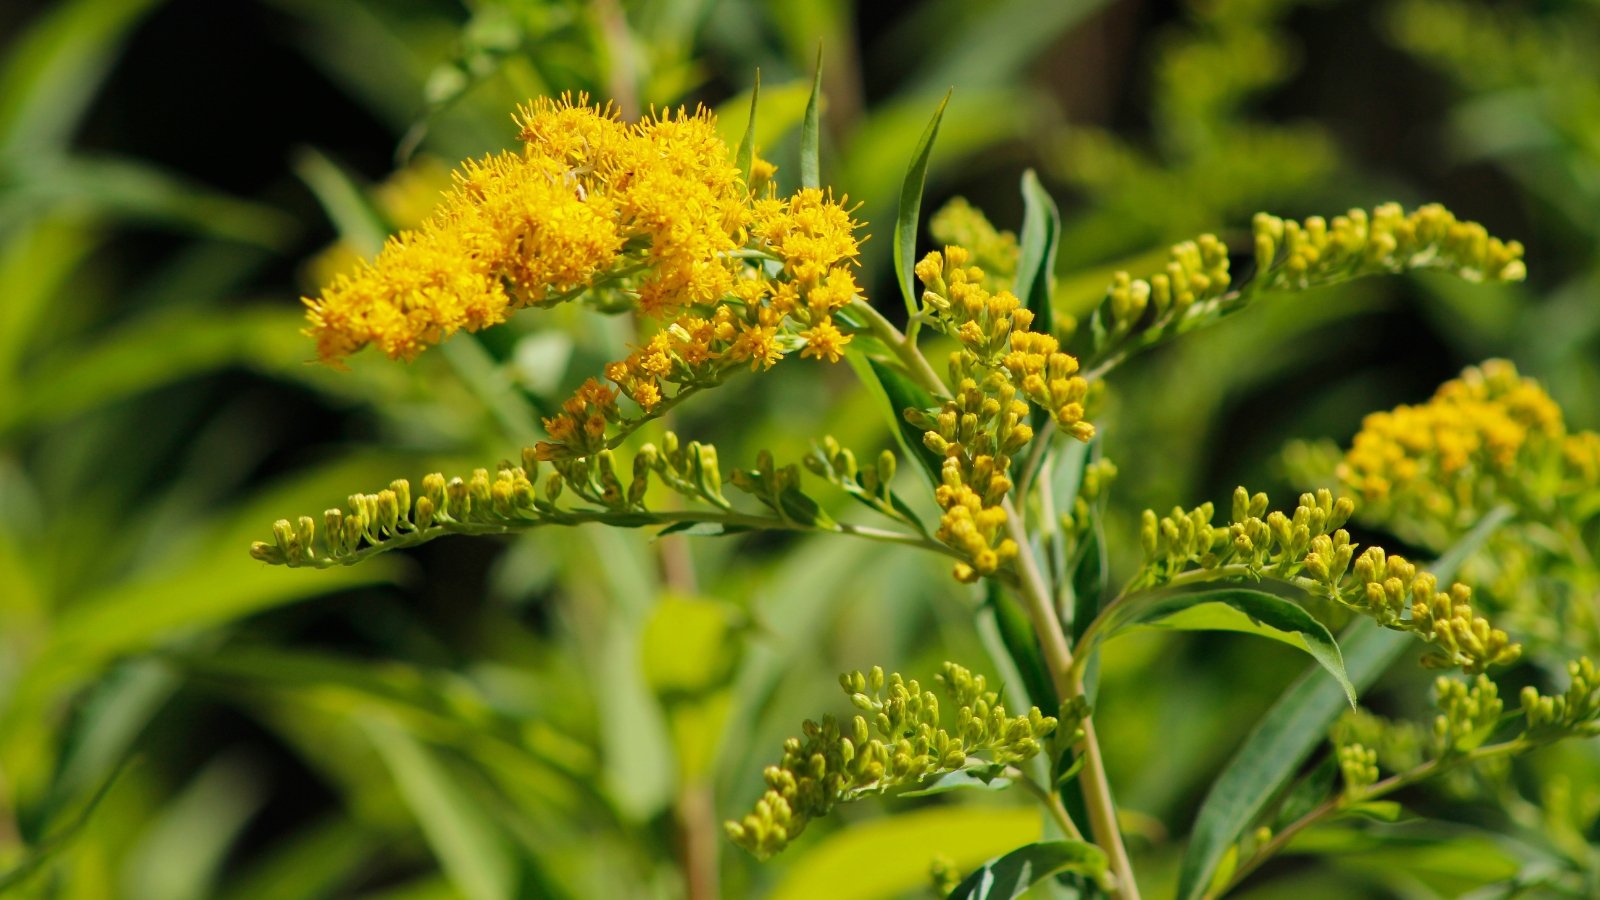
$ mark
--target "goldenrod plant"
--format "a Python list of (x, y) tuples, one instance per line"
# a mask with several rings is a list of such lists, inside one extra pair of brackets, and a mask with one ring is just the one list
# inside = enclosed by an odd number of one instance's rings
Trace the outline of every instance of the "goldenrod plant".
[(0, 8), (0, 897), (53, 898), (548, 898), (1283, 897), (1600, 897), (1600, 742), (1595, 741), (1598, 445), (1595, 7), (1575, 2), (1207, 0), (1155, 6), (1084, 0), (934, 0), (913, 4), (728, 0), (250, 0), (229, 4), (63, 0)]
[[(1312, 690), (1333, 686), (1339, 704), (1285, 695), (1293, 725), (1259, 730), (1250, 738), (1313, 745), (1377, 672), (1351, 669), (1352, 644), (1373, 639), (1351, 620), (1383, 627), (1424, 648), (1422, 665), (1476, 676), (1471, 683), (1440, 677), (1433, 737), (1423, 750), (1375, 717), (1341, 719), (1334, 757), (1340, 780), (1296, 801), (1310, 806), (1282, 826), (1258, 817), (1277, 784), (1203, 810), (1176, 890), (1183, 897), (1224, 894), (1289, 845), (1294, 835), (1335, 814), (1380, 808), (1382, 798), (1427, 778), (1596, 732), (1600, 684), (1587, 657), (1568, 665), (1567, 684), (1548, 696), (1531, 683), (1508, 710), (1493, 678), (1522, 657), (1520, 638), (1491, 620), (1469, 585), (1453, 580), (1459, 556), (1484, 543), (1510, 515), (1547, 522), (1580, 550), (1595, 538), (1595, 435), (1565, 433), (1550, 399), (1502, 362), (1471, 371), (1427, 406), (1372, 416), (1338, 472), (1345, 490), (1307, 492), (1289, 512), (1241, 486), (1220, 525), (1213, 504), (1145, 515), (1136, 539), (1145, 561), (1120, 590), (1106, 590), (1100, 542), (1119, 543), (1098, 514), (1118, 469), (1098, 454), (1096, 411), (1117, 368), (1134, 355), (1262, 303), (1316, 303), (1317, 289), (1361, 277), (1433, 269), (1476, 283), (1523, 280), (1522, 247), (1432, 204), (1408, 212), (1395, 203), (1297, 222), (1262, 213), (1254, 220), (1253, 265), (1237, 276), (1228, 244), (1209, 233), (1174, 246), (1164, 269), (1140, 278), (1119, 271), (1084, 324), (1062, 317), (1051, 301), (1058, 213), (1031, 173), (1023, 187), (1028, 213), (1020, 238), (999, 232), (970, 205), (947, 208), (934, 229), (972, 240), (919, 253), (917, 227), (924, 175), (945, 111), (940, 106), (911, 160), (889, 251), (904, 302), (904, 329), (863, 293), (853, 269), (866, 237), (843, 196), (820, 187), (815, 131), (803, 129), (798, 186), (755, 152), (757, 97), (740, 147), (724, 145), (709, 111), (662, 111), (629, 123), (611, 107), (574, 97), (535, 101), (516, 116), (522, 150), (463, 165), (435, 214), (307, 303), (310, 335), (324, 360), (337, 363), (370, 343), (396, 359), (503, 321), (517, 309), (571, 303), (635, 311), (637, 348), (592, 376), (541, 425), (548, 436), (492, 470), (396, 482), (321, 515), (282, 520), (250, 551), (260, 561), (289, 566), (340, 567), (449, 534), (483, 535), (591, 523), (695, 536), (804, 531), (882, 542), (945, 557), (956, 581), (984, 585), (998, 665), (1022, 678), (1000, 690), (958, 662), (943, 663), (936, 691), (881, 667), (839, 678), (858, 715), (808, 720), (764, 774), (765, 794), (726, 824), (727, 837), (762, 859), (781, 852), (844, 802), (1013, 785), (1042, 809), (1042, 837), (961, 874), (929, 854), (935, 881), (948, 898), (1012, 897), (1038, 884), (1136, 899), (1140, 880), (1095, 719), (1097, 668), (1104, 643), (1139, 626), (1244, 631), (1298, 646), (1324, 671)], [(850, 364), (894, 426), (900, 449), (858, 455), (824, 434), (804, 461), (783, 462), (764, 449), (743, 467), (710, 445), (653, 424), (698, 395), (768, 371), (789, 356)], [(1437, 562), (1419, 565), (1347, 531), (1352, 516), (1397, 521), (1397, 535), (1424, 534)], [(876, 514), (876, 522), (835, 515), (822, 491), (839, 490)]]

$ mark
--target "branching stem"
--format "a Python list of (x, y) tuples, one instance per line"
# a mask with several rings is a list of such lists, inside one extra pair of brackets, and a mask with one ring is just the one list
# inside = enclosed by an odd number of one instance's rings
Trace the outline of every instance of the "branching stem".
[(1229, 880), (1218, 890), (1207, 895), (1208, 900), (1225, 895), (1287, 846), (1295, 836), (1332, 815), (1358, 804), (1374, 801), (1411, 785), (1467, 764), (1501, 756), (1518, 754), (1537, 746), (1539, 742), (1522, 737), (1437, 758), (1373, 784), (1357, 796), (1341, 795), (1332, 797), (1276, 833), (1246, 862), (1240, 865)]

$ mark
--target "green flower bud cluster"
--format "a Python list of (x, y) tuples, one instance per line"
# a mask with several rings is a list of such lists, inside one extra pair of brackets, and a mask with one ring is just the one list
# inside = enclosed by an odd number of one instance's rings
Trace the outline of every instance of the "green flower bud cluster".
[[(425, 476), (414, 495), (410, 483), (402, 478), (378, 493), (351, 495), (346, 507), (326, 510), (320, 527), (311, 517), (276, 522), (273, 542), (255, 542), (250, 550), (255, 559), (274, 564), (319, 567), (354, 563), (375, 552), (415, 545), (446, 533), (495, 534), (542, 525), (602, 521), (621, 526), (652, 525), (645, 502), (652, 475), (674, 491), (726, 511), (732, 506), (723, 494), (715, 446), (693, 442), (681, 445), (676, 435), (668, 431), (660, 447), (648, 443), (632, 458), (630, 478), (623, 480), (614, 452), (606, 448), (590, 456), (552, 460), (553, 470), (541, 477), (541, 463), (533, 447), (523, 450), (521, 466), (503, 461), (493, 476), (484, 468), (474, 470), (469, 477), (448, 479), (438, 472)], [(568, 492), (596, 508), (558, 506), (558, 501)]]
[(326, 510), (320, 528), (310, 516), (275, 522), (273, 542), (254, 542), (250, 552), (256, 559), (273, 564), (319, 567), (352, 563), (365, 555), (364, 551), (399, 543), (408, 545), (449, 530), (487, 533), (536, 522), (553, 506), (562, 489), (562, 476), (554, 473), (541, 490), (534, 488), (539, 466), (531, 448), (523, 451), (523, 467), (503, 463), (493, 479), (485, 468), (476, 469), (467, 480), (457, 477), (447, 480), (439, 472), (426, 475), (414, 497), (409, 481), (400, 478), (378, 493), (350, 495), (346, 507)]
[(1014, 232), (997, 230), (982, 211), (973, 206), (964, 198), (959, 196), (952, 199), (933, 215), (929, 223), (930, 236), (936, 245), (959, 245), (971, 251), (972, 263), (983, 270), (982, 287), (992, 293), (1012, 289), (1020, 256), (1020, 248)]
[(1101, 458), (1085, 465), (1077, 496), (1073, 500), (1072, 511), (1061, 514), (1060, 521), (1062, 531), (1068, 541), (1075, 544), (1081, 540), (1093, 519), (1092, 511), (1106, 494), (1118, 473), (1115, 463), (1108, 458)]
[(1137, 332), (1147, 340), (1153, 340), (1177, 329), (1193, 309), (1208, 309), (1197, 305), (1222, 297), (1232, 284), (1227, 246), (1213, 234), (1205, 234), (1194, 240), (1182, 242), (1171, 247), (1167, 264), (1163, 270), (1146, 278), (1136, 279), (1124, 271), (1117, 272), (1103, 302), (1090, 321), (1097, 351)]
[(947, 898), (959, 885), (963, 877), (962, 873), (953, 860), (944, 854), (936, 854), (929, 865), (929, 874), (931, 895), (940, 900)]
[(1377, 761), (1383, 769), (1393, 772), (1406, 771), (1423, 763), (1425, 757), (1422, 731), (1412, 722), (1385, 719), (1364, 709), (1347, 710), (1334, 725), (1329, 736), (1336, 747), (1358, 744), (1376, 751)]
[(1600, 735), (1600, 672), (1589, 658), (1584, 657), (1568, 663), (1569, 687), (1565, 693), (1553, 696), (1542, 696), (1534, 686), (1524, 687), (1521, 696), (1526, 736), (1536, 739), (1548, 739), (1570, 735), (1587, 736)]
[(1378, 751), (1356, 743), (1337, 747), (1337, 760), (1343, 779), (1345, 797), (1357, 797), (1379, 780)]
[(628, 497), (631, 504), (641, 509), (649, 475), (653, 473), (661, 483), (683, 496), (727, 510), (731, 505), (722, 492), (722, 478), (715, 446), (692, 441), (683, 446), (676, 434), (669, 431), (664, 434), (661, 447), (647, 443), (639, 449), (633, 461), (633, 481), (629, 484)]
[(750, 814), (724, 824), (729, 838), (761, 859), (774, 855), (801, 834), (811, 820), (826, 815), (836, 804), (868, 795), (912, 789), (932, 777), (964, 769), (980, 769), (996, 775), (1002, 767), (1018, 764), (1037, 754), (1058, 723), (1033, 707), (1026, 715), (1011, 717), (983, 677), (948, 661), (937, 678), (948, 709), (954, 709), (953, 726), (944, 727), (939, 696), (895, 672), (886, 676), (881, 668), (841, 675), (840, 684), (860, 713), (843, 729), (833, 716), (803, 723), (803, 738), (789, 738), (781, 761), (763, 772), (768, 789)]
[(1493, 238), (1480, 223), (1460, 220), (1439, 204), (1429, 204), (1407, 214), (1399, 204), (1391, 203), (1376, 207), (1371, 214), (1356, 208), (1330, 221), (1314, 216), (1301, 223), (1261, 213), (1253, 219), (1257, 273), (1253, 288), (1267, 290), (1301, 290), (1375, 274), (1395, 273), (1420, 268), (1443, 269), (1469, 281), (1521, 281), (1526, 274), (1521, 243)]
[(751, 495), (774, 512), (781, 520), (809, 526), (814, 525), (829, 527), (833, 524), (817, 503), (801, 490), (801, 470), (798, 464), (777, 465), (771, 452), (763, 448), (757, 455), (756, 467), (752, 469), (736, 469), (731, 472), (730, 480), (735, 487)]
[(1231, 564), (1242, 564), (1252, 573), (1270, 572), (1286, 578), (1308, 568), (1321, 579), (1337, 579), (1348, 565), (1354, 549), (1342, 527), (1354, 510), (1353, 500), (1335, 497), (1327, 490), (1302, 495), (1293, 514), (1267, 512), (1268, 496), (1238, 487), (1234, 493), (1229, 524), (1212, 525), (1215, 509), (1209, 502), (1187, 512), (1177, 507), (1167, 516), (1159, 518), (1153, 510), (1144, 511), (1141, 528), (1141, 542), (1146, 558), (1146, 580), (1159, 584), (1190, 568), (1212, 569)]
[(1457, 582), (1446, 592), (1438, 591), (1437, 579), (1399, 556), (1388, 556), (1380, 547), (1370, 547), (1356, 560), (1351, 577), (1342, 581), (1331, 579), (1323, 582), (1331, 595), (1347, 607), (1367, 615), (1385, 627), (1412, 633), (1434, 647), (1422, 660), (1423, 665), (1435, 668), (1460, 667), (1469, 674), (1481, 672), (1490, 666), (1510, 664), (1521, 656), (1521, 645), (1512, 643), (1505, 631), (1493, 627), (1488, 620), (1475, 614), (1471, 605), (1472, 589)]
[(1504, 705), (1498, 694), (1498, 687), (1485, 675), (1479, 674), (1470, 686), (1462, 680), (1440, 677), (1434, 685), (1434, 703), (1439, 712), (1432, 723), (1433, 755), (1440, 757), (1471, 751), (1484, 744), (1499, 724)]
[(841, 447), (837, 440), (831, 436), (825, 436), (802, 461), (808, 470), (834, 484), (853, 498), (880, 513), (907, 523), (923, 533), (923, 527), (917, 516), (892, 492), (891, 485), (898, 468), (897, 456), (888, 449), (881, 451), (874, 465), (860, 466), (851, 450)]
[(1506, 634), (1472, 611), (1470, 588), (1459, 583), (1440, 593), (1436, 579), (1401, 557), (1388, 555), (1381, 547), (1371, 547), (1356, 557), (1356, 546), (1342, 526), (1355, 511), (1350, 498), (1335, 499), (1328, 489), (1302, 495), (1293, 515), (1275, 511), (1264, 515), (1269, 499), (1240, 487), (1234, 493), (1230, 524), (1212, 525), (1214, 510), (1209, 502), (1189, 512), (1177, 509), (1164, 518), (1146, 510), (1140, 534), (1147, 564), (1135, 584), (1162, 584), (1191, 569), (1216, 570), (1237, 566), (1242, 577), (1292, 579), (1389, 628), (1411, 633), (1434, 646), (1422, 662), (1432, 667), (1461, 667), (1471, 674), (1516, 660), (1522, 651)]

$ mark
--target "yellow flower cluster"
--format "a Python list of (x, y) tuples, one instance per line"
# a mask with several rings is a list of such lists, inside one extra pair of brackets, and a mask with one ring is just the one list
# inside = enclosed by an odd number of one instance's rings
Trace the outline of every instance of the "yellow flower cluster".
[(1357, 546), (1343, 527), (1356, 508), (1349, 498), (1336, 498), (1327, 489), (1301, 495), (1294, 513), (1267, 512), (1268, 497), (1239, 487), (1233, 497), (1229, 524), (1213, 525), (1215, 509), (1210, 502), (1188, 512), (1178, 508), (1165, 518), (1146, 510), (1140, 534), (1147, 563), (1136, 584), (1157, 586), (1193, 569), (1218, 571), (1233, 566), (1240, 577), (1258, 578), (1265, 574), (1284, 579), (1308, 579), (1322, 594), (1388, 628), (1412, 633), (1434, 647), (1424, 663), (1436, 667), (1459, 666), (1472, 673), (1516, 660), (1522, 649), (1472, 609), (1470, 588), (1458, 582), (1442, 593), (1434, 576), (1417, 570), (1415, 565), (1374, 545), (1357, 556)]
[(922, 302), (932, 311), (934, 324), (956, 339), (961, 348), (951, 355), (950, 366), (955, 392), (936, 414), (911, 413), (915, 425), (925, 428), (924, 445), (945, 459), (936, 498), (944, 513), (936, 537), (967, 557), (954, 568), (956, 577), (965, 582), (992, 574), (1016, 555), (1018, 547), (1004, 535), (1008, 517), (1001, 505), (1013, 486), (1008, 473), (1013, 455), (1034, 438), (1030, 403), (1045, 409), (1062, 432), (1087, 441), (1095, 430), (1084, 418), (1088, 382), (1078, 374), (1078, 360), (1061, 351), (1055, 337), (1029, 330), (1034, 316), (1010, 291), (991, 293), (983, 287), (984, 271), (967, 263), (971, 255), (959, 245), (926, 255), (914, 268), (925, 289)]
[(1493, 359), (1442, 385), (1428, 402), (1368, 415), (1336, 472), (1340, 481), (1366, 498), (1368, 518), (1391, 523), (1430, 546), (1441, 546), (1498, 503), (1510, 503), (1538, 516), (1548, 512), (1549, 505), (1600, 487), (1600, 436), (1590, 432), (1568, 435), (1560, 409), (1535, 380), (1520, 376), (1512, 362)]
[(846, 206), (817, 189), (803, 189), (788, 198), (766, 197), (755, 201), (749, 211), (745, 256), (736, 260), (741, 266), (715, 297), (694, 299), (694, 309), (682, 314), (622, 360), (607, 365), (604, 375), (618, 390), (612, 390), (591, 379), (564, 406), (562, 413), (543, 420), (552, 440), (537, 445), (543, 459), (586, 456), (606, 446), (608, 424), (626, 430), (643, 419), (630, 419), (617, 402), (619, 392), (635, 403), (647, 418), (682, 393), (718, 384), (734, 370), (747, 364), (752, 370), (768, 368), (797, 348), (802, 356), (837, 362), (852, 337), (837, 326), (833, 315), (853, 301), (860, 291), (851, 267), (859, 251), (855, 222)]
[[(768, 789), (750, 814), (724, 825), (729, 838), (762, 859), (778, 853), (802, 833), (811, 820), (828, 814), (836, 804), (864, 796), (912, 788), (937, 775), (970, 768), (982, 769), (987, 779), (1036, 755), (1060, 723), (1033, 707), (1025, 715), (1009, 716), (998, 693), (987, 689), (986, 678), (948, 661), (936, 679), (942, 689), (944, 709), (955, 711), (953, 726), (947, 728), (941, 718), (941, 697), (915, 681), (875, 667), (868, 673), (854, 672), (841, 676), (840, 684), (863, 715), (856, 715), (847, 731), (831, 716), (803, 723), (804, 737), (787, 739), (781, 762), (763, 771)], [(1081, 698), (1063, 707), (1068, 731), (1075, 731), (1087, 711)]]
[[(601, 283), (618, 282), (633, 292), (642, 312), (667, 321), (694, 307), (718, 305), (731, 295), (743, 302), (747, 315), (680, 320), (675, 344), (697, 343), (682, 364), (693, 368), (715, 354), (767, 366), (788, 349), (778, 335), (785, 318), (799, 308), (805, 354), (835, 360), (848, 339), (832, 322), (830, 313), (851, 300), (857, 288), (846, 265), (856, 257), (855, 224), (844, 207), (814, 189), (786, 199), (753, 197), (707, 110), (664, 112), (634, 124), (622, 123), (610, 108), (590, 107), (585, 97), (536, 100), (516, 113), (521, 149), (462, 164), (440, 206), (420, 226), (391, 238), (376, 258), (337, 278), (316, 298), (307, 298), (309, 328), (324, 362), (337, 363), (370, 343), (394, 359), (408, 359), (459, 330), (472, 331), (498, 324), (520, 307), (561, 302)], [(660, 384), (675, 363), (674, 341), (651, 344), (629, 361), (620, 388), (647, 410), (660, 400)], [(773, 279), (746, 251), (781, 262), (785, 278)], [(769, 183), (773, 167), (760, 162), (751, 182)], [(582, 429), (589, 414), (568, 424)], [(603, 403), (587, 411), (605, 415)]]
[(1255, 257), (1262, 288), (1298, 290), (1371, 274), (1392, 273), (1422, 268), (1444, 269), (1470, 281), (1520, 281), (1526, 276), (1522, 244), (1493, 237), (1477, 222), (1463, 221), (1439, 204), (1425, 205), (1408, 214), (1398, 203), (1387, 203), (1368, 212), (1357, 208), (1330, 220), (1312, 216), (1302, 223), (1261, 213), (1254, 220)]

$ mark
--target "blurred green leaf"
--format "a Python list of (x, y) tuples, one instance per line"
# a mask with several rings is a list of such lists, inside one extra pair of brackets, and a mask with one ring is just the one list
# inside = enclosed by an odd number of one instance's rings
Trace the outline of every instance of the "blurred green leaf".
[(342, 895), (341, 888), (355, 880), (383, 847), (384, 839), (372, 830), (341, 816), (332, 816), (326, 819), (298, 826), (291, 834), (264, 849), (238, 877), (230, 879), (226, 890), (219, 895), (223, 900), (311, 900)]
[(455, 775), (433, 751), (392, 722), (374, 715), (361, 719), (378, 754), (383, 758), (433, 850), (454, 885), (470, 900), (501, 900), (518, 896), (518, 863), (511, 844), (489, 816), (457, 782)]
[(130, 864), (123, 874), (123, 888), (127, 896), (163, 898), (167, 900), (199, 900), (216, 895), (216, 882), (230, 849), (265, 800), (266, 793), (256, 774), (240, 755), (223, 755), (207, 765), (162, 809), (160, 815), (148, 825), (129, 857)]
[(903, 90), (905, 94), (928, 93), (956, 85), (966, 90), (1013, 84), (1042, 52), (1079, 22), (1106, 4), (1104, 0), (1012, 0), (1008, 2), (986, 3), (973, 7), (978, 13), (960, 27), (952, 27), (948, 21), (938, 21), (933, 31), (942, 46), (917, 55), (924, 64)]
[(280, 210), (229, 196), (144, 162), (100, 156), (96, 157), (0, 159), (0, 223), (16, 222), (44, 210), (100, 215), (180, 229), (199, 235), (261, 246), (281, 251), (297, 229), (297, 224)]
[(289, 340), (298, 345), (302, 320), (298, 307), (257, 307), (234, 312), (205, 309), (161, 310), (129, 321), (101, 340), (75, 343), (42, 358), (25, 372), (31, 388), (13, 404), (0, 408), (0, 434), (48, 425), (98, 407), (119, 403), (159, 387), (231, 365), (277, 370), (290, 361), (281, 357)]
[(837, 831), (818, 842), (792, 849), (787, 870), (768, 900), (805, 900), (815, 897), (819, 886), (826, 884), (830, 900), (886, 900), (927, 884), (928, 866), (936, 856), (945, 856), (960, 869), (978, 866), (986, 860), (1040, 838), (1041, 815), (1033, 808), (996, 808), (949, 806), (901, 813)]
[(315, 149), (304, 149), (298, 155), (294, 164), (296, 173), (312, 191), (340, 237), (364, 256), (373, 256), (381, 250), (391, 230), (389, 223), (368, 198), (366, 189), (357, 184), (353, 176), (325, 155)]
[(118, 48), (134, 25), (160, 0), (70, 0), (42, 13), (28, 31), (12, 40), (0, 71), (0, 156), (22, 157), (63, 151), (88, 106), (118, 56)]

